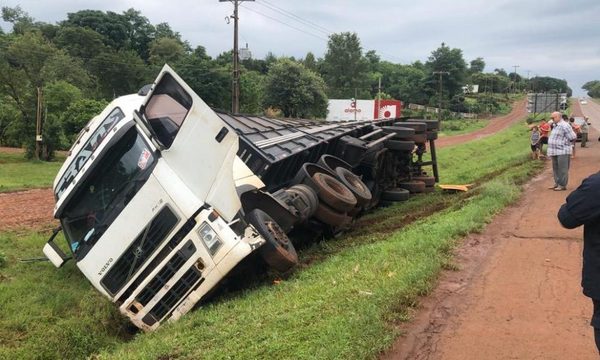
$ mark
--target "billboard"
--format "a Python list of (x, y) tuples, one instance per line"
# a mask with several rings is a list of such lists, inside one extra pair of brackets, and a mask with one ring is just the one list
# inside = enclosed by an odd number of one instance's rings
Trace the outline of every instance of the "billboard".
[(400, 117), (402, 103), (398, 100), (381, 100), (381, 103), (377, 100), (365, 100), (343, 99), (330, 99), (328, 105), (327, 121), (355, 121), (388, 118), (393, 118)]

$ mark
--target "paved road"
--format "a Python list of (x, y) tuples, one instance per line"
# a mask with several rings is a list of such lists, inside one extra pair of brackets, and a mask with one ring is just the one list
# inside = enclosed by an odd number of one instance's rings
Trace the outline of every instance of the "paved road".
[[(457, 251), (456, 260), (461, 270), (443, 273), (438, 286), (431, 295), (423, 300), (412, 322), (405, 327), (406, 333), (382, 359), (556, 359), (598, 359), (589, 322), (592, 309), (591, 301), (583, 296), (580, 289), (582, 238), (582, 229), (568, 230), (561, 227), (556, 218), (556, 212), (569, 192), (554, 192), (546, 188), (553, 183), (550, 167), (526, 186), (525, 194), (518, 204), (507, 209), (492, 222), (483, 233), (469, 236)], [(571, 169), (569, 188), (573, 189), (587, 176), (600, 170), (600, 144), (597, 140), (600, 127), (600, 105), (589, 102), (581, 108), (575, 103), (574, 112), (578, 116), (582, 112), (590, 117), (593, 129), (589, 148), (578, 150)]]

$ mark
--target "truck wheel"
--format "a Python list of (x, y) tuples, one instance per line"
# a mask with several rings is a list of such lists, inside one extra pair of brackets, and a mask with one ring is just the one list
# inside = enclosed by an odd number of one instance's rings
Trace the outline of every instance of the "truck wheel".
[(380, 128), (384, 131), (383, 132), (387, 134), (394, 133), (396, 134), (395, 138), (407, 138), (415, 134), (415, 130), (411, 128), (409, 128), (398, 126), (384, 126)]
[(436, 131), (428, 131), (427, 134), (427, 140), (434, 140), (438, 139), (438, 132)]
[(270, 216), (260, 209), (253, 209), (246, 217), (247, 222), (252, 224), (257, 231), (267, 242), (259, 249), (260, 255), (269, 266), (279, 272), (287, 272), (298, 264), (298, 257), (295, 248), (288, 237), (283, 230)]
[(401, 127), (414, 129), (415, 133), (423, 133), (427, 131), (427, 124), (422, 122), (398, 122), (393, 125), (396, 126)]
[(402, 188), (396, 188), (388, 190), (387, 190), (382, 193), (381, 198), (382, 200), (387, 201), (395, 202), (398, 201), (405, 201), (409, 199), (409, 194), (411, 193), (407, 190)]
[[(439, 122), (438, 120), (428, 119), (408, 119), (404, 122), (409, 122), (425, 123), (427, 126), (427, 130), (438, 130), (439, 128)], [(402, 126), (403, 121), (395, 123), (399, 126)]]
[(352, 218), (344, 214), (338, 212), (333, 209), (325, 204), (321, 203), (318, 207), (315, 213), (314, 217), (322, 222), (332, 226), (339, 227), (350, 223)]
[(417, 181), (413, 180), (411, 181), (407, 181), (398, 183), (398, 187), (408, 190), (411, 193), (421, 193), (425, 191), (425, 183), (421, 181)]
[(303, 184), (297, 184), (290, 187), (287, 191), (298, 193), (303, 195), (309, 202), (310, 206), (309, 217), (313, 215), (317, 208), (319, 203), (318, 197), (314, 190), (307, 185)]
[(421, 181), (425, 183), (426, 187), (431, 187), (435, 185), (435, 177), (431, 176), (414, 176), (413, 175), (412, 180), (419, 181)]
[(415, 142), (416, 143), (425, 143), (427, 140), (427, 135), (425, 134), (414, 134), (414, 135), (408, 138), (408, 140), (411, 140)]
[(320, 199), (332, 208), (341, 213), (346, 213), (356, 206), (357, 200), (351, 191), (343, 184), (332, 176), (322, 173), (315, 173), (312, 178), (315, 184), (318, 188), (318, 195)]
[(411, 151), (413, 150), (415, 146), (415, 142), (413, 141), (401, 140), (386, 140), (385, 145), (389, 150), (394, 151)]
[(358, 205), (365, 205), (372, 199), (372, 195), (369, 189), (363, 182), (359, 177), (349, 170), (345, 168), (341, 167), (337, 167), (335, 170), (339, 180), (353, 193), (356, 198)]

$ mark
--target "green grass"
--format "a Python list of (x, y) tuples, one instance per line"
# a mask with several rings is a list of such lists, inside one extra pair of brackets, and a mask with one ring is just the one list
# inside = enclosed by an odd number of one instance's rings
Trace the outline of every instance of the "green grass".
[(439, 133), (440, 136), (444, 136), (457, 135), (468, 133), (478, 130), (485, 127), (489, 122), (489, 120), (481, 119), (450, 119), (441, 121), (441, 127)]
[(0, 192), (16, 191), (26, 189), (50, 187), (54, 179), (64, 160), (64, 156), (58, 156), (56, 160), (49, 162), (30, 160), (25, 159), (23, 153), (8, 153), (0, 151)]
[(151, 334), (139, 333), (130, 339), (126, 331), (127, 323), (119, 316), (115, 307), (97, 293), (70, 262), (58, 271), (48, 263), (20, 263), (18, 258), (39, 257), (47, 235), (24, 231), (0, 234), (0, 251), (6, 259), (0, 273), (0, 358), (85, 358), (97, 354), (101, 358), (157, 359), (178, 358), (194, 359), (259, 358), (302, 359), (374, 358), (391, 344), (398, 334), (396, 323), (406, 320), (419, 295), (427, 294), (435, 284), (436, 276), (442, 268), (452, 268), (451, 251), (457, 240), (471, 232), (480, 231), (499, 210), (519, 197), (521, 184), (539, 170), (541, 162), (526, 161), (529, 150), (527, 135), (519, 124), (494, 136), (471, 143), (439, 149), (440, 171), (444, 182), (472, 182), (480, 184), (471, 192), (451, 195), (439, 193), (415, 197), (408, 201), (364, 216), (353, 231), (340, 238), (319, 242), (300, 252), (302, 266), (289, 278), (273, 285), (268, 277), (245, 290), (226, 295)]

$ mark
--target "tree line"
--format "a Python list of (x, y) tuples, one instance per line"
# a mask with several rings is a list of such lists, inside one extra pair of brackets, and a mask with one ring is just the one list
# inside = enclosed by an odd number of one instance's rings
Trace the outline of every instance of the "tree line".
[[(66, 20), (53, 24), (36, 21), (18, 6), (2, 8), (2, 19), (12, 24), (12, 30), (6, 34), (0, 28), (0, 146), (25, 146), (30, 156), (34, 155), (38, 96), (42, 97), (43, 137), (43, 157), (50, 159), (54, 150), (68, 148), (84, 125), (115, 97), (136, 92), (143, 85), (152, 82), (162, 66), (167, 62), (209, 106), (220, 109), (230, 109), (231, 99), (232, 50), (212, 58), (203, 46), (193, 47), (166, 23), (153, 24), (137, 10), (130, 9), (121, 13), (85, 10), (67, 14)], [(325, 55), (319, 59), (310, 51), (302, 58), (278, 57), (269, 52), (263, 59), (241, 60), (240, 99), (240, 112), (250, 114), (272, 114), (288, 117), (325, 118), (328, 98), (351, 98), (372, 99), (379, 96), (425, 105), (437, 105), (441, 95), (443, 105), (453, 111), (480, 111), (477, 102), (467, 102), (464, 92), (465, 85), (479, 85), (480, 92), (488, 94), (530, 90), (543, 91), (570, 91), (565, 81), (548, 77), (523, 78), (518, 74), (499, 69), (486, 73), (484, 60), (480, 57), (467, 62), (461, 50), (444, 44), (432, 51), (427, 61), (402, 64), (382, 60), (375, 50), (364, 51), (357, 33), (345, 32), (330, 35)], [(437, 71), (445, 71), (441, 93)], [(378, 87), (380, 79), (383, 87)]]
[(592, 81), (586, 82), (582, 87), (583, 89), (587, 91), (587, 95), (594, 98), (600, 98), (600, 80), (594, 80)]

